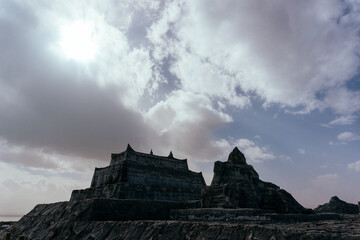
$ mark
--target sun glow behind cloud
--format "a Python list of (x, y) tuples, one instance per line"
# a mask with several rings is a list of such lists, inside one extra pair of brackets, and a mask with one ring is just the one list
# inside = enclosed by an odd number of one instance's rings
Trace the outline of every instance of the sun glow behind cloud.
[(92, 23), (88, 23), (79, 21), (76, 21), (67, 26), (63, 27), (61, 30), (61, 39), (59, 45), (61, 48), (62, 52), (67, 58), (72, 59), (79, 61), (84, 62), (90, 61), (94, 59), (97, 51), (97, 47), (94, 28)]

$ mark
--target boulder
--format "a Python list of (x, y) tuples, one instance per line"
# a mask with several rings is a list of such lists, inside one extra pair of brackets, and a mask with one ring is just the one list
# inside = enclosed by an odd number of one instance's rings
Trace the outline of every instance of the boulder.
[(201, 202), (203, 208), (251, 208), (269, 210), (279, 213), (311, 213), (313, 210), (306, 209), (302, 206), (293, 198), (291, 194), (274, 184), (260, 180), (258, 174), (251, 165), (248, 164), (244, 155), (236, 146), (229, 156), (227, 162), (216, 161), (214, 167), (214, 176), (211, 185), (207, 187), (203, 192)]
[(359, 214), (359, 207), (355, 204), (348, 203), (340, 199), (336, 196), (333, 196), (328, 203), (321, 205), (320, 205), (316, 208), (313, 210), (317, 213), (329, 213), (348, 214)]

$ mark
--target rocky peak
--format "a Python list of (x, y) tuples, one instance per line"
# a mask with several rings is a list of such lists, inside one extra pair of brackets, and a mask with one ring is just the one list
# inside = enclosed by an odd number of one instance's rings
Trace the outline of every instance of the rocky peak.
[(330, 203), (342, 203), (345, 201), (340, 200), (337, 196), (333, 196), (333, 198), (332, 196), (329, 202)]
[(211, 208), (215, 207), (226, 208), (250, 208), (263, 209), (280, 213), (311, 213), (313, 210), (308, 210), (303, 207), (287, 192), (276, 185), (271, 183), (265, 182), (259, 179), (259, 175), (252, 166), (246, 163), (246, 159), (243, 153), (242, 154), (236, 146), (230, 154), (227, 162), (216, 161), (214, 165), (214, 176), (211, 185), (207, 187), (202, 193), (201, 206), (204, 208)]
[(330, 199), (329, 203), (324, 203), (326, 204), (321, 205), (314, 209), (315, 212), (318, 213), (330, 213), (349, 214), (357, 214), (359, 213), (359, 209), (357, 205), (356, 204), (348, 203), (340, 199), (336, 196), (334, 196)]
[(227, 161), (234, 164), (247, 164), (246, 161), (246, 159), (243, 153), (236, 147), (235, 147), (231, 153), (230, 153)]

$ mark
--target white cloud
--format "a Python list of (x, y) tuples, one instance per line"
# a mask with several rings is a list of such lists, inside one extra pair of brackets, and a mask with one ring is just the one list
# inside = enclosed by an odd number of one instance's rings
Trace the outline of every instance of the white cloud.
[(351, 163), (347, 165), (349, 169), (351, 169), (355, 171), (360, 172), (360, 160), (358, 161), (357, 161), (353, 163)]
[(351, 141), (355, 141), (360, 140), (360, 135), (354, 134), (356, 133), (348, 132), (345, 132), (338, 134), (337, 138), (341, 141), (347, 142)]
[(214, 143), (213, 131), (227, 123), (231, 122), (232, 118), (228, 115), (212, 108), (211, 101), (206, 97), (200, 94), (195, 94), (183, 91), (174, 91), (167, 99), (158, 103), (149, 110), (146, 114), (146, 122), (154, 129), (156, 133), (160, 135), (159, 146), (166, 151), (170, 148), (184, 156), (192, 157), (193, 160), (212, 161), (222, 154), (222, 149)]
[(298, 148), (298, 152), (301, 154), (305, 154), (306, 152), (306, 150), (302, 148)]
[(349, 115), (345, 116), (341, 116), (328, 123), (330, 125), (350, 125), (354, 123), (356, 121), (357, 117), (357, 116), (352, 115)]
[[(59, 154), (49, 151), (44, 148), (31, 148), (24, 146), (10, 144), (5, 140), (0, 138), (0, 162), (8, 163), (21, 168), (26, 168), (37, 171), (43, 171), (49, 173), (69, 173), (87, 171), (91, 170), (95, 165), (101, 163), (95, 159), (83, 158), (75, 156), (68, 156)], [(87, 163), (87, 165), (82, 165), (83, 161)]]
[(319, 182), (330, 181), (335, 181), (339, 179), (340, 178), (338, 174), (336, 173), (330, 173), (332, 174), (328, 174), (317, 176), (315, 180), (315, 181)]
[(238, 139), (235, 144), (244, 154), (247, 159), (252, 162), (262, 162), (275, 159), (275, 155), (265, 146), (260, 146), (256, 145), (253, 141), (246, 139)]
[(46, 175), (42, 175), (35, 171), (31, 172), (26, 169), (20, 169), (10, 164), (0, 162), (0, 190), (2, 194), (0, 194), (0, 204), (1, 214), (25, 214), (29, 211), (36, 205), (40, 203), (48, 203), (60, 201), (67, 201), (70, 199), (71, 191), (74, 189), (84, 188), (89, 186), (92, 170), (85, 173), (77, 173), (73, 175), (77, 177), (70, 177), (72, 174), (54, 174), (53, 172)]
[[(169, 55), (173, 56), (172, 72), (180, 79), (183, 88), (189, 91), (195, 91), (215, 97), (224, 96), (230, 104), (239, 107), (249, 106), (249, 96), (254, 92), (264, 100), (265, 104), (278, 103), (284, 107), (290, 107), (291, 112), (304, 113), (317, 109), (333, 108), (339, 114), (350, 114), (360, 109), (360, 92), (352, 92), (343, 87), (347, 80), (356, 75), (359, 64), (357, 54), (360, 46), (357, 33), (359, 29), (358, 18), (353, 17), (357, 14), (355, 6), (348, 7), (353, 10), (343, 17), (344, 10), (350, 2), (328, 1), (326, 3), (309, 1), (296, 2), (292, 1), (278, 1), (270, 3), (255, 1), (237, 1), (227, 0), (220, 3), (213, 1), (207, 2), (197, 1), (171, 2), (160, 20), (153, 25), (148, 33), (150, 41), (154, 44), (160, 60)], [(300, 107), (300, 110), (292, 111), (291, 107)], [(323, 96), (318, 97), (320, 91)]]
[(258, 140), (262, 139), (261, 136), (257, 135), (255, 135), (254, 138)]
[(340, 116), (326, 124), (324, 123), (320, 124), (320, 126), (330, 128), (334, 126), (353, 125), (351, 124), (355, 123), (358, 117), (354, 115), (343, 115), (345, 116)]

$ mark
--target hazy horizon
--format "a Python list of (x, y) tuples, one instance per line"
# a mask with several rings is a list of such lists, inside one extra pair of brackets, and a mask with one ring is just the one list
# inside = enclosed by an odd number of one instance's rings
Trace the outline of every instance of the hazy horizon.
[(328, 201), (335, 195), (346, 202), (357, 203), (360, 199), (360, 122), (360, 2), (352, 0), (289, 0), (261, 1), (229, 0), (219, 1), (183, 0), (161, 1), (142, 0), (100, 1), (20, 1), (0, 0), (0, 214), (26, 214), (37, 204), (70, 200), (71, 190), (89, 187), (94, 168), (108, 165), (111, 153), (124, 151), (128, 142), (137, 151), (167, 156), (171, 150), (176, 158), (188, 158), (189, 169), (197, 172), (202, 171), (207, 184), (211, 183), (214, 161), (226, 161), (229, 152), (236, 146), (244, 153), (249, 164), (253, 165), (262, 180), (272, 182), (291, 193), (303, 206), (313, 208)]

